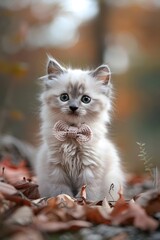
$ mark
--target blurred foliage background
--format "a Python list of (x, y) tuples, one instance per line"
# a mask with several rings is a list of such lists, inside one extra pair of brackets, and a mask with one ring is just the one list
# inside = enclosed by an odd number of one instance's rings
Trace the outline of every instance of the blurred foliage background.
[(83, 0), (79, 1), (73, 0), (0, 0), (0, 134), (10, 134), (16, 137), (27, 141), (35, 145), (38, 143), (38, 134), (39, 122), (38, 118), (39, 108), (38, 98), (39, 88), (37, 83), (39, 77), (45, 74), (45, 70), (47, 58), (46, 54), (50, 54), (58, 60), (66, 65), (70, 65), (74, 67), (96, 67), (103, 63), (108, 63), (112, 71), (112, 80), (115, 87), (115, 112), (113, 116), (113, 123), (111, 129), (111, 135), (121, 151), (121, 155), (128, 170), (140, 172), (144, 169), (143, 163), (138, 159), (138, 147), (136, 142), (145, 142), (147, 150), (154, 164), (160, 167), (160, 82), (160, 0)]

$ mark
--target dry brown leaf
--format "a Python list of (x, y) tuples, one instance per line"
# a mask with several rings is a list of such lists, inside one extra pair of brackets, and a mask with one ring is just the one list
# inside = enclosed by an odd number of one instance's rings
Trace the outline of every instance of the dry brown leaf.
[(86, 218), (85, 210), (83, 206), (77, 205), (72, 208), (52, 208), (49, 206), (44, 207), (37, 215), (38, 220), (39, 219), (43, 219), (45, 222), (47, 218), (47, 221), (61, 221), (66, 222), (72, 220), (85, 220)]
[(20, 207), (16, 210), (15, 211), (5, 222), (5, 223), (10, 224), (28, 225), (28, 224), (32, 223), (33, 216), (32, 209), (30, 207), (26, 206), (21, 206), (23, 207)]
[(131, 203), (127, 203), (124, 198), (123, 195), (120, 194), (120, 198), (119, 199), (116, 203), (114, 208), (110, 215), (111, 216), (112, 224), (116, 224), (114, 225), (121, 224), (132, 224), (136, 227), (141, 229), (142, 230), (148, 230), (152, 231), (156, 229), (158, 226), (158, 222), (155, 220), (149, 217), (143, 209), (135, 203), (129, 202)]
[(90, 222), (78, 220), (74, 220), (66, 222), (42, 222), (37, 220), (34, 222), (37, 228), (42, 231), (47, 232), (45, 231), (50, 232), (55, 232), (67, 230), (77, 230), (81, 228), (87, 227), (87, 228), (92, 226), (92, 224)]
[(17, 207), (18, 206), (24, 206), (22, 205), (27, 206), (31, 206), (32, 205), (30, 200), (21, 198), (20, 196), (6, 195), (5, 194), (5, 199), (15, 203)]
[(67, 213), (66, 213), (68, 217), (68, 219), (81, 220), (86, 220), (86, 214), (84, 206), (83, 206), (76, 204), (78, 205), (74, 206), (75, 207), (71, 209), (67, 209)]
[[(61, 194), (55, 197), (47, 198), (39, 198), (38, 189), (38, 185), (23, 177), (23, 180), (16, 182), (14, 186), (0, 181), (0, 193), (2, 197), (2, 201), (6, 201), (8, 203), (7, 208), (10, 212), (9, 217), (6, 217), (5, 224), (11, 224), (26, 225), (31, 224), (36, 227), (38, 231), (50, 232), (54, 232), (66, 230), (75, 230), (84, 227), (90, 227), (94, 224), (119, 224), (128, 225), (130, 224), (142, 230), (147, 230), (152, 231), (156, 230), (159, 224), (157, 221), (147, 215), (147, 213), (153, 215), (156, 212), (160, 211), (160, 193), (156, 191), (148, 192), (144, 194), (140, 194), (136, 200), (137, 204), (130, 201), (129, 203), (124, 199), (123, 194), (119, 191), (119, 198), (114, 207), (111, 208), (106, 198), (102, 201), (97, 202), (87, 201), (86, 198), (86, 185), (82, 186), (80, 193), (80, 198), (75, 199), (65, 194)], [(22, 169), (26, 171), (24, 163), (22, 163), (18, 166), (13, 166), (9, 161), (5, 161), (5, 171), (11, 171), (11, 176), (6, 175), (8, 179), (15, 174), (17, 175)], [(20, 231), (14, 236), (19, 237), (25, 240), (25, 233)], [(123, 235), (116, 236), (118, 240), (120, 239), (125, 240), (127, 235)], [(24, 193), (20, 196), (17, 194), (21, 192)], [(24, 194), (27, 198), (26, 199), (22, 198)], [(36, 199), (31, 201), (28, 199)], [(148, 212), (146, 213), (144, 209)], [(2, 167), (1, 163), (0, 167)], [(10, 207), (14, 206), (14, 208)]]
[(32, 199), (36, 199), (40, 197), (38, 189), (38, 185), (33, 182), (29, 179), (30, 180), (23, 178), (24, 179), (15, 183), (14, 184), (15, 188), (22, 192), (27, 198)]
[(92, 223), (101, 224), (110, 224), (109, 214), (108, 216), (107, 212), (105, 215), (104, 211), (101, 206), (90, 207), (86, 205), (85, 207), (84, 205), (85, 210), (86, 220), (92, 222)]
[(74, 198), (73, 198), (68, 195), (65, 194), (61, 194), (56, 197), (52, 197), (47, 200), (47, 205), (53, 208), (71, 208), (75, 206), (76, 205), (75, 200)]
[(17, 193), (17, 191), (15, 187), (9, 184), (2, 182), (0, 182), (0, 193), (4, 194), (2, 195), (7, 195), (5, 194), (9, 195), (13, 195)]
[[(109, 217), (110, 208), (106, 207), (106, 205), (104, 206), (92, 206), (84, 205), (82, 206), (75, 203), (69, 207), (65, 203), (61, 208), (61, 201), (60, 204), (60, 209), (59, 206), (58, 208), (59, 204), (55, 203), (56, 198), (51, 198), (49, 204), (44, 208), (37, 214), (37, 218), (43, 220), (44, 222), (49, 221), (61, 221), (66, 222), (72, 220), (85, 220), (89, 221), (93, 223), (103, 223), (107, 224), (110, 222)], [(53, 199), (53, 203), (52, 201)]]
[(151, 190), (140, 194), (137, 196), (135, 201), (137, 204), (141, 206), (146, 210), (147, 214), (151, 215), (151, 216), (158, 212), (160, 212), (160, 192), (156, 190)]
[(147, 215), (144, 209), (135, 203), (129, 203), (128, 208), (125, 209), (118, 214), (114, 216), (112, 216), (112, 224), (117, 225), (122, 224), (127, 225), (132, 223), (134, 226), (142, 230), (147, 231), (152, 231), (156, 230), (159, 224), (158, 221), (155, 220)]
[(57, 222), (55, 221), (60, 221), (64, 222), (68, 221), (72, 219), (74, 219), (67, 215), (67, 209), (65, 208), (52, 208), (49, 206), (45, 206), (47, 207), (42, 208), (40, 212), (37, 215), (37, 219), (40, 219), (48, 222), (50, 221), (54, 222), (53, 221)]
[(45, 197), (41, 197), (43, 198), (40, 198), (32, 200), (32, 203), (40, 207), (46, 206), (47, 204), (47, 199), (49, 198)]
[(86, 200), (86, 185), (83, 185), (81, 188), (81, 190), (80, 195), (83, 200)]
[(110, 215), (112, 217), (114, 217), (118, 215), (125, 210), (128, 209), (128, 204), (121, 193), (119, 193), (119, 198), (115, 204), (115, 205)]

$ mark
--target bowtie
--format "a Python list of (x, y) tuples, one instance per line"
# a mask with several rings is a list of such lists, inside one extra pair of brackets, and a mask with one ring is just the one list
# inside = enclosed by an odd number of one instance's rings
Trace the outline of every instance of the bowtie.
[(79, 144), (81, 144), (90, 140), (91, 140), (92, 136), (92, 131), (89, 126), (83, 123), (80, 127), (71, 126), (67, 124), (67, 123), (60, 120), (61, 121), (56, 122), (53, 128), (53, 135), (60, 141), (64, 141), (68, 138), (72, 138), (76, 140)]

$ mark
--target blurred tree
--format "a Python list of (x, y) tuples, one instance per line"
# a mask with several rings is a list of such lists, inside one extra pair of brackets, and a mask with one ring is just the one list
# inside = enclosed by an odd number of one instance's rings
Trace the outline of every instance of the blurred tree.
[[(26, 1), (26, 6), (23, 6), (23, 4), (17, 5), (17, 1), (6, 1), (5, 3), (1, 1), (0, 4), (0, 33), (1, 37), (0, 48), (0, 66), (1, 88), (0, 92), (1, 94), (0, 108), (1, 106), (0, 115), (0, 134), (8, 132), (22, 137), (25, 135), (20, 131), (19, 133), (20, 128), (17, 125), (26, 126), (26, 115), (28, 111), (26, 111), (26, 99), (22, 97), (20, 92), (25, 90), (29, 92), (30, 87), (27, 83), (28, 79), (27, 78), (33, 79), (32, 75), (33, 71), (29, 71), (28, 65), (31, 61), (27, 55), (31, 54), (29, 52), (26, 54), (28, 42), (27, 41), (30, 30), (33, 26), (37, 28), (40, 26), (48, 24), (60, 13), (61, 7), (56, 3), (51, 5), (47, 5), (42, 2), (38, 4), (38, 8), (37, 7), (37, 3), (35, 6), (34, 2)], [(16, 130), (13, 126), (17, 126)], [(38, 9), (41, 11), (38, 13)], [(25, 133), (25, 127), (24, 130)]]

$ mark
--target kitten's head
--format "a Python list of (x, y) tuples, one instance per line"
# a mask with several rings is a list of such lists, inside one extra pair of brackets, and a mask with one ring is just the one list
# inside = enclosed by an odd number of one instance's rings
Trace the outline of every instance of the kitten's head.
[(107, 65), (101, 65), (96, 69), (92, 71), (85, 71), (77, 69), (66, 69), (61, 66), (57, 61), (53, 59), (49, 59), (47, 70), (47, 76), (42, 77), (43, 82), (44, 90), (41, 96), (42, 101), (44, 106), (50, 111), (50, 117), (53, 113), (53, 118), (57, 120), (63, 120), (69, 123), (73, 124), (84, 123), (82, 122), (88, 123), (91, 121), (103, 120), (104, 121), (109, 121), (109, 112), (111, 109), (111, 88), (110, 77), (111, 73)]

